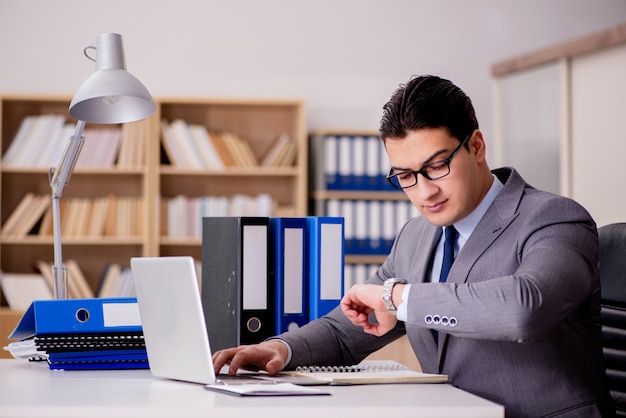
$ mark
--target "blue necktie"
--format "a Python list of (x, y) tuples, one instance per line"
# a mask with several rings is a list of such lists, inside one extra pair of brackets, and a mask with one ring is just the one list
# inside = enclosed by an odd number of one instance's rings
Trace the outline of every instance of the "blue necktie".
[[(439, 281), (442, 283), (446, 282), (448, 274), (450, 270), (454, 260), (454, 248), (458, 233), (452, 224), (449, 226), (444, 228), (444, 233), (445, 237), (444, 242), (444, 249), (443, 260), (441, 268), (440, 277)], [(438, 338), (438, 332), (435, 330), (432, 331), (436, 341)]]
[(448, 274), (450, 270), (454, 260), (454, 248), (458, 233), (452, 224), (444, 228), (445, 239), (444, 242), (444, 250), (443, 259), (439, 282), (446, 282)]

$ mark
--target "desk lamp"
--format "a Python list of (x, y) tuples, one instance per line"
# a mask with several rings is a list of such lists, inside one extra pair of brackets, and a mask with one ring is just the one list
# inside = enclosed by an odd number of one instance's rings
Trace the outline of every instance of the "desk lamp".
[[(52, 192), (54, 259), (53, 273), (56, 299), (67, 299), (67, 269), (63, 264), (62, 259), (60, 213), (60, 201), (64, 187), (68, 183), (85, 138), (82, 134), (86, 123), (119, 124), (143, 119), (151, 115), (157, 109), (152, 96), (139, 80), (126, 71), (122, 40), (121, 35), (112, 33), (98, 35), (96, 47), (89, 46), (84, 49), (85, 56), (96, 63), (96, 70), (79, 88), (72, 100), (69, 109), (70, 115), (78, 120), (75, 132), (69, 139), (57, 167), (50, 167), (49, 180)], [(95, 50), (96, 56), (95, 60), (88, 54), (88, 50)]]

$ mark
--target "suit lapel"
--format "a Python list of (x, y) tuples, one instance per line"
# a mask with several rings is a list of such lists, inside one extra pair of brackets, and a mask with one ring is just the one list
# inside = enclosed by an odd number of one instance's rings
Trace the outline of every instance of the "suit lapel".
[(472, 267), (481, 256), (497, 239), (518, 215), (517, 210), (526, 184), (515, 170), (507, 169), (499, 169), (493, 171), (505, 185), (476, 227), (455, 260), (448, 277), (448, 282), (457, 283), (465, 283)]

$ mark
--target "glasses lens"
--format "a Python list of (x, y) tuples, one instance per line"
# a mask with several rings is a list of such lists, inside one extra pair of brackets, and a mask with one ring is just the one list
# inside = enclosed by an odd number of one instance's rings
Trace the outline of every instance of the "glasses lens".
[(421, 170), (427, 173), (431, 180), (435, 180), (446, 176), (450, 173), (450, 169), (449, 165), (447, 161), (440, 161), (427, 165)]
[(399, 188), (398, 189), (402, 188), (397, 178), (397, 176), (393, 175), (395, 176), (387, 177), (387, 181), (395, 188)]
[(410, 187), (416, 184), (416, 175), (410, 171), (405, 173), (399, 173), (387, 178), (392, 186), (399, 189), (406, 188)]

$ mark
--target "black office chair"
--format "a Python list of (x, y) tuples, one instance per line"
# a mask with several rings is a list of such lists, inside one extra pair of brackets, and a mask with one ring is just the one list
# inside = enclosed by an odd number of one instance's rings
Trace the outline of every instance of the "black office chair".
[(615, 404), (617, 416), (626, 417), (626, 223), (614, 223), (599, 228), (600, 260), (601, 296), (601, 313), (603, 350), (611, 394)]

